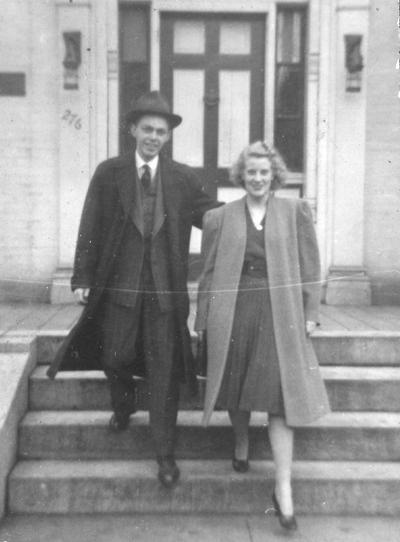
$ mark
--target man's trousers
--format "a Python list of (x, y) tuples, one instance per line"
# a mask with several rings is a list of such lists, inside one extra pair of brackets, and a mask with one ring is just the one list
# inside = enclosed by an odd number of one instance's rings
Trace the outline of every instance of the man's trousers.
[(179, 397), (179, 372), (176, 361), (176, 348), (178, 337), (174, 311), (161, 312), (156, 296), (150, 293), (140, 294), (136, 307), (126, 307), (106, 301), (103, 304), (100, 318), (103, 350), (102, 351), (102, 365), (110, 385), (112, 408), (116, 413), (129, 414), (135, 410), (135, 385), (132, 375), (146, 376), (148, 382), (150, 423), (157, 457), (173, 456), (174, 452), (176, 425)]

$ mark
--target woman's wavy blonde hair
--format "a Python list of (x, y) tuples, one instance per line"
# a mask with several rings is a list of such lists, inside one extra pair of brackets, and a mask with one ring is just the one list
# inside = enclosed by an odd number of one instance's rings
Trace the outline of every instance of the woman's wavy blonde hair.
[(243, 173), (246, 166), (246, 162), (248, 158), (253, 157), (261, 158), (266, 157), (270, 160), (272, 168), (273, 176), (271, 187), (271, 191), (274, 191), (284, 186), (287, 178), (287, 169), (284, 161), (281, 155), (273, 146), (261, 141), (257, 141), (252, 143), (243, 149), (236, 160), (233, 164), (230, 171), (230, 180), (235, 185), (244, 186)]

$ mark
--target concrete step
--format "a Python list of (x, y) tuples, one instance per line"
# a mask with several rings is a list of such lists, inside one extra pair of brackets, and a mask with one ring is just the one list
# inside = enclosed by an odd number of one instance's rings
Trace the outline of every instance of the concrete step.
[[(161, 488), (156, 478), (157, 468), (154, 461), (25, 461), (18, 463), (9, 478), (9, 513), (53, 514), (125, 513), (261, 513), (265, 511), (272, 514), (271, 497), (273, 489), (273, 466), (271, 462), (253, 461), (249, 473), (239, 474), (233, 471), (228, 460), (203, 461), (180, 461), (181, 481), (174, 490), (170, 491)], [(295, 507), (298, 513), (354, 515), (400, 515), (400, 463), (335, 462), (295, 462), (293, 466), (293, 486)]]
[(320, 515), (311, 514), (299, 516), (299, 535), (286, 537), (279, 525), (277, 518), (270, 514), (245, 514), (229, 513), (217, 515), (213, 513), (123, 514), (97, 514), (13, 514), (5, 518), (0, 525), (0, 540), (11, 542), (176, 542), (282, 542), (286, 539), (307, 542), (399, 542), (399, 530), (400, 520), (393, 516)]
[[(322, 375), (325, 382), (333, 411), (387, 411), (400, 412), (400, 367), (357, 367), (321, 367)], [(47, 366), (40, 366), (35, 369), (31, 376), (29, 402), (31, 410), (110, 410), (111, 406), (108, 388), (104, 373), (97, 371), (81, 371), (60, 372), (54, 381), (49, 380), (46, 375)], [(189, 397), (184, 386), (182, 388), (180, 409), (202, 409), (204, 397), (205, 380), (199, 378), (199, 396), (195, 398)], [(147, 390), (146, 381), (138, 380), (138, 389), (139, 409), (147, 409)]]
[[(20, 424), (19, 445), (19, 457), (25, 459), (147, 459), (153, 457), (154, 451), (146, 412), (139, 412), (131, 417), (128, 430), (118, 434), (111, 433), (108, 426), (110, 411), (72, 411), (58, 412), (44, 411), (28, 413)], [(400, 413), (333, 413), (312, 424), (296, 429), (294, 458), (304, 460), (331, 460), (400, 461)], [(187, 459), (216, 459), (232, 457), (233, 437), (227, 412), (215, 412), (211, 424), (206, 430), (201, 424), (201, 411), (180, 411), (178, 419), (178, 437), (176, 451), (177, 457)], [(266, 459), (271, 457), (268, 441), (267, 424), (267, 414), (253, 412), (250, 432), (251, 446), (251, 458)]]
[(400, 331), (373, 331), (330, 331), (316, 332), (312, 339), (314, 348), (318, 358), (320, 365), (340, 365), (383, 366), (400, 366)]
[[(400, 366), (400, 322), (398, 331), (382, 331), (378, 330), (368, 331), (316, 331), (313, 335), (312, 340), (318, 358), (321, 365), (341, 365), (384, 366)], [(63, 339), (67, 336), (67, 331), (46, 331), (37, 335), (36, 343), (39, 363), (46, 364), (51, 362)], [(192, 334), (193, 348), (195, 348), (196, 335)]]
[[(5, 518), (0, 525), (0, 541), (13, 542), (184, 542), (284, 542), (285, 537), (276, 517), (269, 514), (245, 514), (229, 513), (216, 515), (212, 513), (124, 514), (97, 514), (13, 514)], [(287, 538), (300, 542), (377, 542), (377, 540), (387, 542), (399, 542), (399, 531), (400, 521), (397, 517), (367, 516), (310, 515), (299, 515), (299, 528), (301, 535)]]
[[(29, 400), (29, 410), (110, 410), (111, 406), (109, 389), (104, 373), (100, 371), (60, 371), (53, 381), (46, 376), (47, 366), (37, 366), (30, 379)], [(186, 386), (181, 385), (181, 409), (202, 409), (205, 387), (205, 382), (204, 378), (199, 377), (199, 394), (195, 397), (189, 394)], [(146, 380), (137, 377), (138, 405), (139, 410), (147, 409), (147, 397), (148, 389)]]
[(9, 335), (5, 335), (0, 337), (0, 353), (23, 353), (31, 351), (35, 355), (35, 338), (34, 334), (30, 334), (22, 336), (18, 335)]

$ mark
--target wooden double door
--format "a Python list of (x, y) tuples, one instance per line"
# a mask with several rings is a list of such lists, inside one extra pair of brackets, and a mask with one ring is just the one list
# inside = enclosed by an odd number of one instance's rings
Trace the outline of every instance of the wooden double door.
[(185, 163), (195, 168), (204, 181), (210, 193), (215, 194), (218, 186), (225, 186), (228, 181), (229, 168), (245, 145), (264, 136), (264, 83), (265, 15), (189, 14), (162, 14), (160, 40), (161, 90), (169, 100), (175, 112), (183, 116), (183, 123), (174, 131), (170, 146), (170, 151), (174, 159)]

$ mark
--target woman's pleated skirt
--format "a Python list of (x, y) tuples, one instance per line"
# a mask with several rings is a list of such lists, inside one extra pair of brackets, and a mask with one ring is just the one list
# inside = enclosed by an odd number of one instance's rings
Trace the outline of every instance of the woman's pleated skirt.
[(267, 278), (260, 278), (243, 274), (241, 278), (237, 299), (227, 362), (216, 407), (229, 410), (262, 411), (277, 415), (284, 416), (284, 411), (279, 364), (275, 341), (270, 297)]

